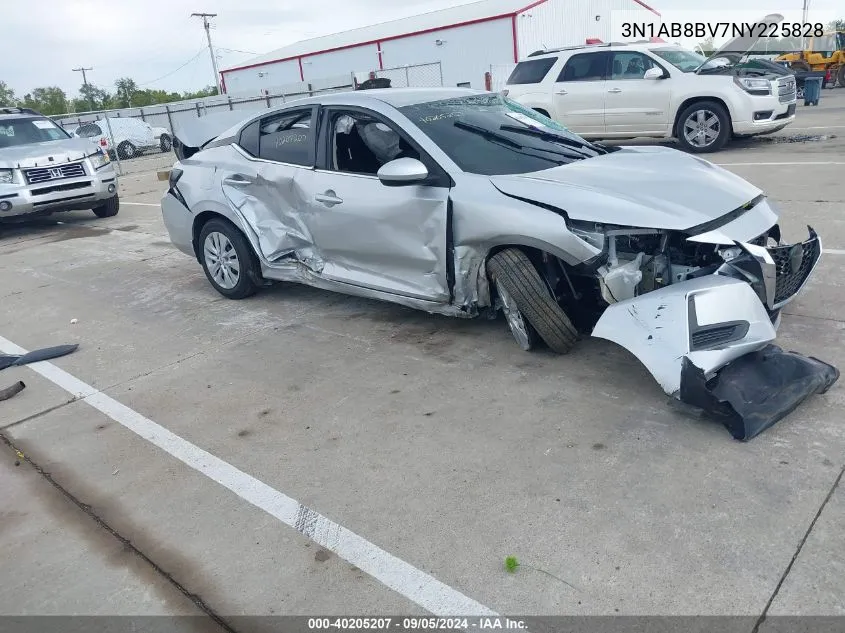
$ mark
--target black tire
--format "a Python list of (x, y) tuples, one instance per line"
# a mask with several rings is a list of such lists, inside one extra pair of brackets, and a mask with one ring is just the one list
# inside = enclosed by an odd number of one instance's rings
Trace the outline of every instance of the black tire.
[(836, 84), (840, 87), (845, 87), (845, 61), (840, 66), (836, 75)]
[[(681, 147), (686, 151), (692, 153), (707, 153), (717, 151), (722, 148), (731, 136), (732, 132), (731, 120), (729, 114), (721, 104), (715, 101), (706, 100), (692, 103), (683, 109), (679, 115), (676, 125), (676, 136)], [(712, 113), (718, 120), (718, 134), (712, 142), (706, 145), (695, 145), (688, 140), (684, 132), (687, 119), (699, 112)], [(709, 117), (705, 115), (705, 120), (710, 121)]]
[[(219, 293), (227, 298), (236, 300), (243, 299), (252, 295), (259, 289), (260, 268), (252, 248), (242, 233), (231, 223), (223, 219), (212, 219), (205, 224), (200, 233), (198, 244), (198, 257), (208, 280)], [(209, 266), (209, 257), (205, 254), (206, 239), (213, 233), (222, 234), (229, 241), (236, 255), (239, 270), (236, 283), (231, 287), (226, 287), (217, 281)]]
[(138, 154), (137, 148), (129, 141), (123, 141), (118, 145), (117, 149), (118, 155), (120, 159), (125, 160), (133, 158), (137, 156)]
[(563, 355), (570, 351), (578, 339), (578, 332), (562, 309), (551, 295), (547, 286), (525, 253), (517, 248), (507, 248), (491, 256), (487, 266), (489, 275), (494, 284), (501, 284), (515, 301), (519, 311), (542, 339), (554, 351)]
[(113, 197), (108, 199), (106, 203), (92, 209), (93, 213), (98, 217), (103, 218), (116, 216), (118, 213), (120, 208), (118, 195), (114, 195)]
[(161, 151), (165, 153), (170, 151), (172, 147), (172, 142), (168, 134), (162, 134), (160, 137), (160, 147)]

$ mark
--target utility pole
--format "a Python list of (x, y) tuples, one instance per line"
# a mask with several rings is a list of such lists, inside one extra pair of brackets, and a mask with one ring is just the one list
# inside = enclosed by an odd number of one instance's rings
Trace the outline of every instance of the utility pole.
[(807, 23), (808, 7), (809, 9), (810, 0), (804, 0), (803, 4), (802, 17), (802, 25), (801, 48), (801, 58), (804, 59), (804, 52), (806, 47), (805, 42), (805, 38), (803, 32), (804, 27)]
[(214, 76), (214, 84), (218, 90), (218, 94), (222, 94), (222, 90), (219, 81), (219, 75), (216, 57), (214, 51), (210, 34), (210, 18), (214, 18), (218, 15), (214, 13), (192, 13), (190, 17), (200, 17), (203, 21), (203, 26), (205, 30), (207, 38)]
[(82, 72), (83, 79), (83, 83), (85, 87), (85, 91), (88, 98), (91, 111), (95, 110), (95, 108), (87, 80), (86, 71), (90, 71), (93, 70), (93, 67), (81, 67), (72, 69), (72, 71), (77, 72)]

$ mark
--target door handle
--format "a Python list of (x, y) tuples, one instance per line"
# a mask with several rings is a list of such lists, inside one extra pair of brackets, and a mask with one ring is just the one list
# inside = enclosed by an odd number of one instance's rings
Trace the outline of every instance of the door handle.
[(568, 94), (566, 90), (562, 89), (556, 91), (556, 94), (559, 95), (564, 95)]
[(243, 176), (237, 175), (232, 176), (224, 178), (223, 183), (228, 185), (235, 186), (244, 186), (250, 184), (249, 180)]
[(620, 93), (623, 91), (619, 88), (613, 88), (607, 91), (610, 93)]
[(343, 199), (337, 196), (333, 190), (328, 190), (322, 194), (316, 194), (314, 197), (315, 201), (319, 202), (328, 207), (343, 203)]

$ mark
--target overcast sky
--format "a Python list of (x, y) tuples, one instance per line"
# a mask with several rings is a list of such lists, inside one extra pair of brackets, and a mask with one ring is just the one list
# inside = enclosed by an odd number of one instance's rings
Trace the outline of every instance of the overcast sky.
[[(249, 58), (299, 40), (465, 3), (461, 0), (314, 0), (307, 2), (264, 0), (45, 0), (18, 1), (3, 0), (3, 36), (0, 40), (0, 78), (12, 87), (19, 97), (38, 86), (57, 85), (75, 97), (83, 77), (70, 69), (81, 66), (95, 68), (87, 74), (90, 82), (113, 92), (114, 79), (128, 75), (143, 88), (150, 87), (181, 91), (198, 89), (214, 82), (201, 21), (189, 13), (202, 11), (220, 14), (211, 33), (223, 68), (239, 64)], [(801, 0), (743, 0), (742, 8), (758, 11), (761, 16), (771, 12), (797, 11), (800, 17)], [(665, 15), (702, 4), (690, 0), (646, 0)], [(736, 0), (707, 0), (710, 13), (701, 19), (726, 20), (720, 10), (737, 7)], [(811, 0), (811, 10), (831, 15), (841, 0)]]

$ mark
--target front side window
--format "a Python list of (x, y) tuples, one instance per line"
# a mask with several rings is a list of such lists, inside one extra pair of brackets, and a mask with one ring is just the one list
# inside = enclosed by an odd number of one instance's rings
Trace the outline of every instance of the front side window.
[(598, 155), (605, 151), (582, 139), (554, 121), (499, 94), (484, 94), (410, 105), (398, 109), (436, 144), (464, 171), (477, 174), (490, 175), (528, 173), (548, 169)]
[(65, 139), (70, 138), (68, 134), (60, 127), (47, 118), (32, 118), (0, 119), (0, 148), (24, 145)]
[(643, 79), (645, 72), (650, 69), (656, 67), (655, 62), (641, 53), (629, 51), (614, 51), (612, 55), (611, 72), (610, 76), (612, 80), (637, 79)]
[(90, 124), (86, 124), (79, 127), (76, 132), (76, 135), (80, 137), (87, 138), (98, 136), (103, 136), (102, 131), (98, 125), (92, 123)]
[(601, 81), (606, 79), (608, 52), (592, 52), (588, 53), (576, 54), (568, 59), (557, 80), (559, 82), (594, 81)]
[(373, 116), (357, 111), (333, 111), (330, 116), (328, 129), (330, 136), (329, 168), (335, 171), (367, 175), (376, 175), (381, 166), (397, 158), (409, 157), (419, 160), (420, 154), (391, 126)]
[(550, 57), (540, 59), (530, 60), (519, 62), (513, 70), (506, 83), (507, 85), (530, 84), (540, 83), (545, 77), (548, 72), (557, 61), (558, 57)]
[(312, 108), (304, 110), (287, 111), (265, 117), (248, 125), (241, 134), (240, 143), (241, 147), (253, 156), (267, 160), (305, 166), (314, 166), (315, 142), (312, 121)]

